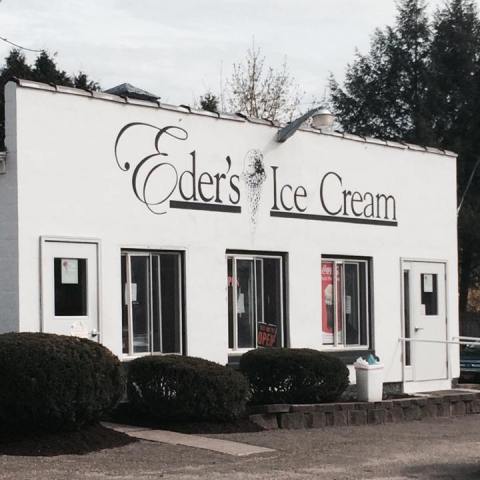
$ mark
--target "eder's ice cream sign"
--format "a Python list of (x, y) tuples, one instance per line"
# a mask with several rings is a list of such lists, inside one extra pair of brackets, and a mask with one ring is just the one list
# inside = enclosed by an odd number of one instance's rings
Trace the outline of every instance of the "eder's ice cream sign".
[[(246, 152), (243, 159), (234, 158), (226, 152), (222, 169), (215, 171), (208, 169), (206, 160), (198, 157), (194, 146), (187, 154), (187, 163), (180, 164), (169, 149), (174, 147), (171, 142), (189, 142), (189, 135), (186, 129), (176, 126), (159, 127), (140, 122), (126, 124), (119, 132), (115, 141), (115, 160), (120, 170), (130, 173), (133, 195), (151, 212), (159, 215), (167, 213), (168, 209), (206, 210), (228, 213), (242, 213), (242, 193), (247, 195), (253, 220), (260, 201), (270, 203), (270, 216), (308, 220), (332, 221), (389, 226), (397, 226), (397, 207), (395, 198), (391, 193), (361, 191), (352, 186), (354, 179), (348, 178), (340, 171), (320, 171), (313, 177), (310, 185), (295, 183), (294, 179), (284, 176), (279, 165), (265, 165), (262, 151), (254, 148)], [(129, 145), (128, 133), (135, 129), (145, 129), (150, 131), (152, 144), (148, 146), (146, 154), (137, 155), (137, 145)], [(145, 145), (141, 145), (141, 151), (145, 152)]]

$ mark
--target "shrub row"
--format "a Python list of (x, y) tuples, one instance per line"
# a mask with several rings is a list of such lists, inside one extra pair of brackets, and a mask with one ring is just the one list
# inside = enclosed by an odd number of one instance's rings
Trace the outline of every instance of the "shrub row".
[[(203, 359), (174, 355), (141, 357), (128, 363), (127, 390), (131, 411), (153, 421), (228, 421), (238, 418), (243, 412), (247, 400), (254, 404), (271, 403), (314, 403), (335, 401), (348, 385), (348, 370), (340, 360), (314, 350), (273, 348), (252, 350), (241, 357), (240, 372)], [(96, 422), (117, 403), (122, 392), (122, 383), (118, 359), (107, 349), (98, 343), (79, 338), (37, 333), (14, 333), (0, 335), (0, 424), (4, 430), (27, 431), (37, 430), (48, 431), (71, 430)]]
[(32, 431), (36, 430), (47, 431), (72, 430), (98, 421), (104, 413), (111, 409), (119, 399), (122, 389), (118, 359), (106, 348), (95, 342), (75, 337), (36, 333), (10, 333), (0, 335), (0, 424), (4, 431)]
[(241, 357), (240, 368), (249, 380), (251, 391), (251, 402), (255, 404), (288, 403), (298, 403), (296, 404), (331, 402), (337, 400), (349, 384), (349, 371), (342, 361), (330, 355), (311, 349), (266, 348), (249, 351)]

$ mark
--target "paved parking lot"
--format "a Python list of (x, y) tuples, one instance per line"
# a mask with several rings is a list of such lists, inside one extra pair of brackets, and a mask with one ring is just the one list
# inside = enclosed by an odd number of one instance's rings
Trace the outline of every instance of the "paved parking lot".
[(150, 480), (161, 478), (165, 480), (213, 480), (222, 478), (241, 479), (304, 479), (353, 480), (362, 479), (377, 480), (434, 479), (480, 480), (480, 416), (471, 416), (391, 425), (335, 428), (316, 430), (282, 431), (221, 435), (215, 437), (273, 448), (275, 452), (246, 457), (236, 457), (194, 448), (141, 441), (122, 447), (81, 456), (35, 457), (0, 456), (0, 479), (18, 480), (25, 479), (62, 479), (77, 480), (81, 479)]

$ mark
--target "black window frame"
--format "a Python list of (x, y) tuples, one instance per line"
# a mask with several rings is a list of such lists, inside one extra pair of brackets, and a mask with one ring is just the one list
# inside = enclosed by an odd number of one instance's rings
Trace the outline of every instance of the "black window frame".
[[(177, 255), (179, 262), (179, 307), (180, 314), (179, 317), (180, 324), (179, 333), (180, 336), (179, 343), (180, 348), (178, 352), (171, 352), (155, 351), (152, 344), (150, 350), (146, 352), (134, 352), (131, 348), (130, 336), (133, 334), (129, 329), (128, 333), (129, 338), (128, 343), (128, 352), (124, 352), (123, 341), (123, 309), (124, 295), (123, 291), (124, 287), (122, 276), (120, 277), (122, 310), (122, 355), (125, 357), (136, 357), (150, 355), (159, 355), (170, 354), (187, 355), (187, 332), (186, 309), (186, 299), (185, 260), (185, 250), (157, 249), (127, 248), (121, 248), (121, 261), (123, 261), (123, 257), (130, 255), (147, 256), (151, 258), (156, 255)], [(131, 326), (129, 320), (128, 328)], [(150, 283), (150, 289), (153, 287)]]

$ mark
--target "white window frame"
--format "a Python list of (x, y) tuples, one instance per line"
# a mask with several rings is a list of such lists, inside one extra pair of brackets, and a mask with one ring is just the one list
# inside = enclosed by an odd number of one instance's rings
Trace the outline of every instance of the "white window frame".
[[(183, 288), (183, 251), (143, 250), (132, 250), (122, 249), (121, 254), (121, 260), (126, 257), (126, 279), (128, 299), (127, 310), (128, 336), (128, 352), (123, 352), (123, 314), (122, 317), (122, 354), (124, 358), (132, 358), (150, 355), (155, 355), (174, 354), (183, 355), (184, 347), (184, 333)], [(179, 273), (178, 279), (179, 303), (179, 318), (180, 346), (179, 352), (167, 352), (157, 351), (153, 350), (153, 304), (152, 299), (154, 294), (153, 289), (152, 267), (153, 257), (157, 257), (159, 262), (158, 274), (160, 275), (161, 262), (160, 255), (172, 255), (177, 257)], [(149, 300), (148, 313), (148, 332), (150, 347), (149, 352), (134, 352), (133, 343), (133, 311), (131, 299), (132, 297), (131, 257), (145, 257), (149, 258), (149, 263), (148, 296)], [(162, 346), (162, 321), (161, 304), (162, 300), (160, 291), (161, 287), (161, 281), (158, 277), (159, 294), (159, 319), (160, 346)], [(124, 286), (121, 282), (123, 290)]]
[[(370, 287), (370, 274), (371, 262), (367, 259), (360, 259), (346, 256), (344, 257), (333, 257), (327, 256), (321, 258), (321, 264), (320, 273), (322, 269), (323, 262), (333, 262), (333, 275), (332, 282), (334, 290), (334, 299), (333, 306), (334, 310), (333, 333), (333, 344), (329, 343), (323, 343), (323, 320), (321, 324), (322, 334), (322, 345), (324, 349), (341, 350), (368, 350), (371, 348), (370, 329), (371, 329), (370, 300), (371, 292)], [(346, 344), (346, 327), (345, 290), (345, 271), (343, 267), (346, 264), (353, 264), (357, 266), (358, 276), (359, 281), (357, 286), (358, 304), (358, 318), (361, 319), (360, 310), (360, 280), (361, 282), (359, 264), (365, 264), (365, 296), (366, 334), (367, 344)], [(337, 265), (341, 265), (342, 269), (341, 288), (343, 293), (342, 298), (342, 331), (345, 338), (341, 343), (338, 338), (337, 315)], [(321, 311), (323, 315), (323, 291), (321, 291)], [(359, 329), (359, 337), (362, 335)], [(320, 282), (323, 282), (321, 277)]]
[[(261, 259), (263, 265), (263, 259), (267, 258), (272, 259), (276, 259), (280, 261), (280, 292), (281, 296), (280, 303), (280, 308), (281, 316), (279, 329), (281, 334), (281, 343), (282, 347), (286, 345), (285, 334), (285, 313), (284, 304), (285, 300), (284, 281), (284, 264), (285, 260), (284, 256), (272, 254), (273, 255), (252, 252), (251, 254), (243, 254), (229, 253), (226, 255), (227, 263), (227, 273), (228, 271), (228, 261), (232, 259), (232, 287), (236, 288), (236, 282), (233, 280), (237, 278), (237, 259), (248, 260), (252, 260), (254, 265), (254, 286), (255, 298), (257, 294), (257, 280), (256, 261)], [(258, 347), (258, 332), (257, 305), (255, 300), (254, 317), (255, 315), (255, 345), (252, 347), (242, 348), (238, 348), (238, 326), (237, 303), (237, 297), (235, 290), (232, 297), (233, 333), (232, 331), (233, 344), (233, 348), (228, 348), (229, 352), (234, 352), (240, 355)], [(262, 301), (262, 322), (264, 318), (264, 306)], [(262, 298), (263, 296), (263, 283), (262, 286)], [(227, 301), (228, 303), (228, 294)]]

